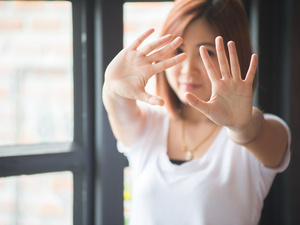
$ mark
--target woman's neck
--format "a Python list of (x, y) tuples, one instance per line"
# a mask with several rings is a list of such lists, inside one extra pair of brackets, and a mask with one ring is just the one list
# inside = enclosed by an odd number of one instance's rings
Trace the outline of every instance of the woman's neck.
[(199, 122), (204, 121), (202, 122), (210, 120), (202, 113), (191, 106), (189, 105), (183, 105), (181, 115), (184, 120), (196, 123)]

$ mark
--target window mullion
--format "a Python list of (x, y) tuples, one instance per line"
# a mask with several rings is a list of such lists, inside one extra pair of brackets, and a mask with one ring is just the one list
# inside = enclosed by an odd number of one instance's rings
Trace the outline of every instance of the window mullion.
[(11, 176), (25, 174), (30, 174), (50, 172), (59, 171), (72, 170), (84, 167), (85, 161), (85, 157), (84, 151), (77, 149), (72, 150), (67, 152), (61, 153), (52, 153), (52, 152), (44, 154), (28, 155), (10, 156), (4, 157), (0, 157), (0, 177)]

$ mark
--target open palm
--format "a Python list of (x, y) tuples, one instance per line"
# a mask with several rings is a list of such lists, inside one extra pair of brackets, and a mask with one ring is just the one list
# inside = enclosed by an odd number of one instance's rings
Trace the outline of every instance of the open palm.
[(253, 90), (252, 86), (255, 74), (257, 63), (257, 55), (252, 55), (249, 68), (245, 80), (242, 79), (236, 50), (234, 42), (229, 42), (228, 46), (230, 61), (230, 67), (224, 50), (224, 46), (222, 37), (216, 37), (216, 49), (221, 73), (221, 77), (220, 77), (209, 56), (205, 47), (201, 46), (199, 50), (212, 85), (212, 92), (210, 100), (206, 102), (201, 100), (191, 93), (186, 93), (185, 97), (191, 105), (207, 116), (209, 118), (216, 123), (223, 126), (227, 126), (233, 128), (240, 128), (246, 125), (250, 120), (252, 113), (252, 102)]
[(173, 52), (176, 48), (180, 46), (182, 42), (182, 38), (175, 38), (174, 40), (172, 35), (167, 35), (158, 39), (139, 49), (138, 48), (148, 36), (150, 36), (154, 31), (154, 29), (150, 29), (143, 34), (128, 47), (123, 49), (113, 60), (108, 67), (105, 74), (107, 83), (109, 81), (109, 86), (114, 92), (123, 97), (143, 101), (155, 105), (163, 105), (163, 100), (157, 96), (150, 95), (145, 91), (145, 87), (150, 77), (160, 72), (181, 62), (186, 58), (186, 54), (182, 54), (165, 59), (155, 64), (155, 62), (164, 56)]

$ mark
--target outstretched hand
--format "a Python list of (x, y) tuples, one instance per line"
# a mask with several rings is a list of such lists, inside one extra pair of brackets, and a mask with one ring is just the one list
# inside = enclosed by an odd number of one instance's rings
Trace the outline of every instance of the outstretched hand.
[[(154, 105), (163, 105), (164, 101), (160, 97), (148, 94), (145, 90), (145, 87), (149, 79), (154, 75), (181, 62), (186, 58), (185, 54), (177, 55), (167, 59), (162, 59), (162, 57), (173, 52), (176, 48), (180, 46), (182, 42), (182, 38), (178, 37), (174, 39), (172, 35), (167, 35), (156, 40), (139, 49), (138, 48), (144, 41), (148, 37), (154, 32), (154, 29), (150, 29), (143, 34), (128, 47), (123, 49), (113, 60), (109, 65), (105, 73), (106, 82), (109, 82), (109, 88), (118, 95), (125, 98), (139, 100)], [(160, 59), (162, 60), (159, 63), (154, 63)]]
[(212, 85), (212, 92), (210, 100), (206, 102), (201, 100), (191, 93), (186, 93), (185, 96), (190, 105), (194, 107), (216, 123), (220, 125), (229, 127), (233, 129), (238, 129), (247, 125), (251, 118), (252, 114), (252, 104), (253, 90), (252, 86), (255, 75), (257, 64), (257, 55), (253, 54), (250, 63), (248, 71), (245, 80), (242, 79), (236, 50), (234, 42), (230, 41), (228, 44), (230, 62), (229, 64), (225, 53), (223, 40), (222, 37), (216, 37), (216, 50), (221, 74), (221, 78), (211, 60), (205, 47), (201, 46), (199, 50)]

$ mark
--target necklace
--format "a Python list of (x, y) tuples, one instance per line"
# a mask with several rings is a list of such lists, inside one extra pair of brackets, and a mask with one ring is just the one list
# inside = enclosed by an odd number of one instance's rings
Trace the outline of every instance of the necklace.
[(213, 127), (206, 137), (205, 137), (196, 145), (192, 148), (191, 149), (187, 149), (187, 147), (184, 136), (184, 121), (185, 120), (181, 119), (181, 127), (182, 143), (182, 149), (184, 153), (185, 151), (185, 158), (187, 161), (192, 160), (194, 156), (193, 152), (202, 144), (212, 135), (218, 126), (216, 125)]

